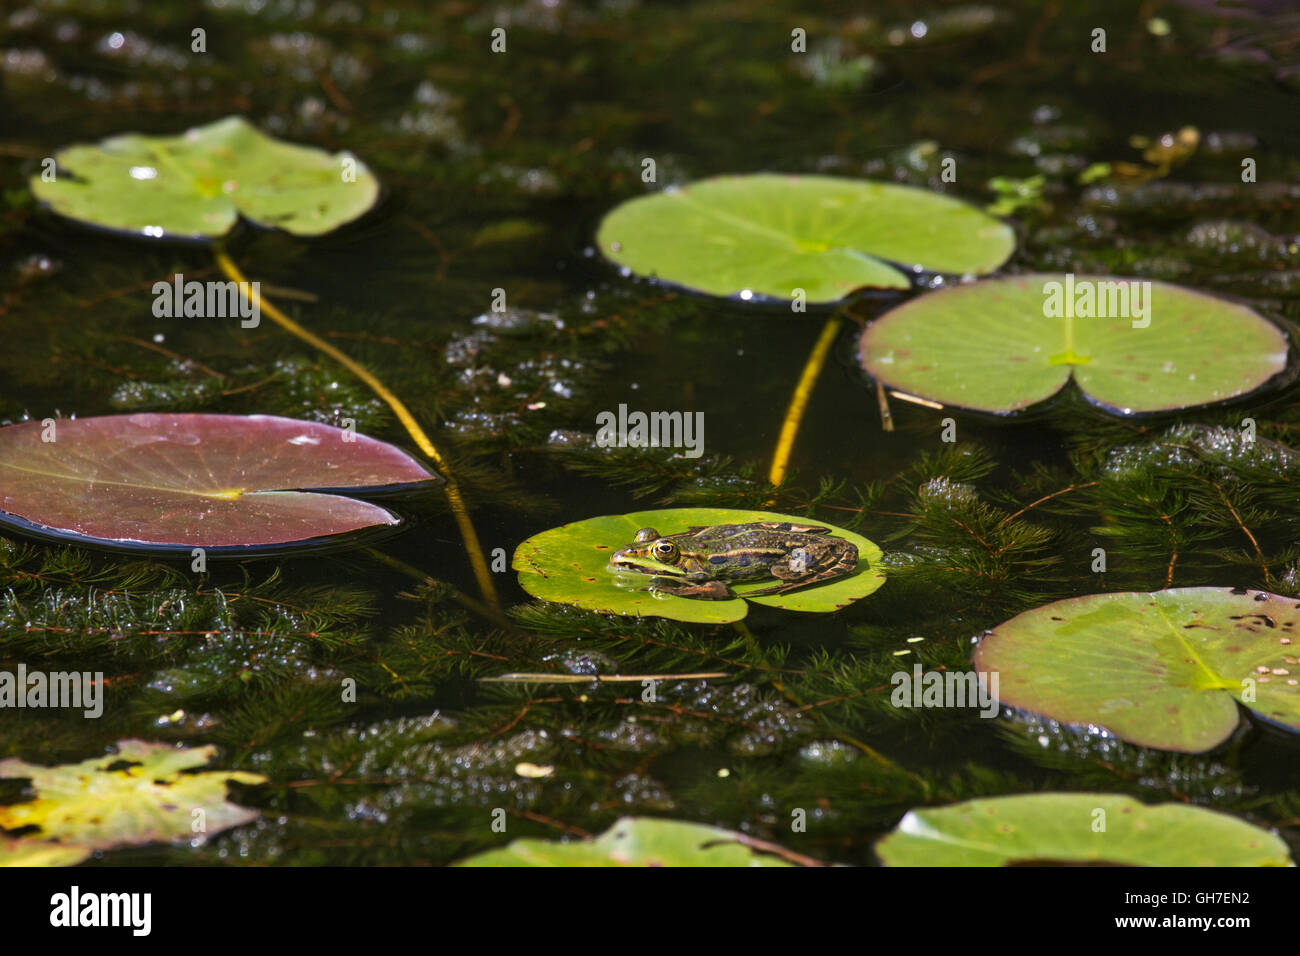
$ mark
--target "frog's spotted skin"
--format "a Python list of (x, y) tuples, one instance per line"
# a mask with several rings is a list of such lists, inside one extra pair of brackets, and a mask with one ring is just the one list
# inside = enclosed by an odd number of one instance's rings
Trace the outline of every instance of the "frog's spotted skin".
[(614, 553), (608, 562), (611, 571), (654, 575), (650, 588), (680, 596), (719, 600), (737, 597), (727, 582), (749, 582), (775, 577), (781, 584), (746, 592), (745, 597), (782, 593), (853, 573), (859, 558), (856, 546), (832, 535), (827, 527), (786, 522), (757, 522), (692, 527), (683, 532), (661, 535), (654, 527), (638, 530), (631, 545)]

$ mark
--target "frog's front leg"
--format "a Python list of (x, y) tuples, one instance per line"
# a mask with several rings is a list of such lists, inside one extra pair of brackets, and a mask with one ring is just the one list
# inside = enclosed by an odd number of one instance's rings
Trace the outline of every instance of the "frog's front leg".
[(699, 582), (689, 582), (668, 578), (656, 578), (650, 585), (652, 590), (687, 598), (710, 600), (723, 600), (735, 598), (735, 594), (725, 582), (720, 580), (710, 580)]

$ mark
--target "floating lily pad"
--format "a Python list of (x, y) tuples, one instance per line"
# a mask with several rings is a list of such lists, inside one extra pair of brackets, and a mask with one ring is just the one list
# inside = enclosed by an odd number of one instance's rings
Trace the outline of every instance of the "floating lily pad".
[[(535, 597), (603, 612), (634, 616), (659, 616), (687, 622), (727, 623), (745, 618), (748, 601), (789, 610), (811, 612), (833, 612), (877, 590), (884, 582), (880, 548), (866, 538), (823, 522), (774, 513), (728, 509), (686, 508), (657, 510), (593, 518), (552, 529), (527, 539), (517, 549), (512, 562), (523, 588)], [(719, 601), (689, 598), (647, 590), (652, 576), (640, 574), (613, 574), (607, 567), (612, 552), (631, 544), (638, 529), (652, 526), (663, 534), (678, 533), (694, 526), (771, 521), (818, 525), (830, 528), (831, 534), (853, 543), (859, 551), (857, 573), (783, 594), (744, 598), (745, 593), (773, 585), (775, 580), (734, 584), (731, 589), (741, 597)]]
[(741, 834), (711, 826), (671, 820), (626, 817), (620, 819), (608, 830), (593, 839), (563, 843), (536, 839), (516, 839), (503, 848), (474, 855), (454, 865), (477, 867), (611, 867), (630, 866), (683, 867), (782, 867), (795, 865), (777, 855), (755, 851), (753, 840)]
[(279, 141), (265, 134), (241, 117), (233, 116), (173, 136), (117, 135), (92, 145), (74, 145), (56, 152), (56, 179), (48, 183), (38, 173), (30, 181), (32, 192), (59, 214), (85, 223), (153, 238), (200, 239), (221, 237), (232, 229), (240, 216), (258, 224), (305, 236), (320, 236), (364, 214), (377, 202), (379, 182), (361, 161), (346, 151), (332, 155), (319, 149)]
[(1131, 797), (1098, 793), (1045, 793), (974, 800), (945, 807), (909, 811), (894, 830), (874, 847), (881, 860), (888, 866), (1099, 865), (1193, 867), (1222, 866), (1292, 866), (1286, 844), (1278, 836), (1232, 816), (1185, 804), (1144, 805)]
[[(1149, 314), (1135, 321), (1132, 314), (1106, 318), (1045, 314), (1048, 283), (1062, 283), (1060, 303), (1065, 304), (1065, 275), (1025, 275), (944, 289), (895, 307), (865, 329), (860, 342), (860, 362), (869, 374), (891, 388), (946, 405), (997, 413), (1009, 413), (1051, 398), (1072, 379), (1091, 403), (1118, 414), (1165, 411), (1221, 401), (1251, 392), (1287, 367), (1288, 339), (1276, 326), (1246, 307), (1165, 283), (1150, 282)], [(1147, 285), (1139, 280), (1080, 275), (1071, 281), (1077, 290), (1083, 282), (1115, 284), (1117, 314), (1130, 288)], [(1109, 313), (1111, 285), (1101, 287)]]
[(436, 477), (400, 449), (368, 437), (322, 424), (277, 417), (206, 414), (137, 414), (23, 423), (0, 428), (0, 522), (37, 535), (118, 548), (252, 552), (259, 548), (302, 544), (361, 529), (395, 525), (401, 520), (382, 507), (327, 491), (372, 492), (435, 482)]
[(1300, 602), (1265, 592), (1216, 588), (1183, 588), (1144, 593), (1098, 594), (1058, 601), (1021, 614), (988, 632), (974, 653), (977, 671), (998, 673), (1000, 702), (1071, 724), (1096, 725), (1134, 744), (1193, 754), (1209, 750), (1226, 740), (1240, 724), (1239, 702), (1266, 720), (1300, 731)]
[(29, 778), (37, 798), (30, 802), (0, 806), (0, 829), (39, 827), (38, 839), (68, 848), (98, 850), (155, 842), (173, 842), (211, 834), (254, 820), (259, 812), (226, 802), (227, 783), (260, 784), (267, 779), (257, 774), (230, 771), (184, 772), (207, 764), (217, 752), (214, 746), (187, 749), (130, 739), (117, 742), (118, 752), (67, 765), (40, 766), (12, 758), (0, 761), (0, 778)]
[(987, 274), (1005, 262), (1016, 246), (1012, 228), (969, 205), (932, 192), (893, 184), (823, 176), (755, 174), (711, 178), (623, 202), (608, 214), (599, 226), (596, 243), (607, 258), (639, 275), (654, 277), (693, 290), (721, 296), (766, 296), (791, 301), (802, 288), (809, 303), (835, 302), (860, 288), (908, 289), (911, 283), (901, 270), (921, 269), (943, 273)]

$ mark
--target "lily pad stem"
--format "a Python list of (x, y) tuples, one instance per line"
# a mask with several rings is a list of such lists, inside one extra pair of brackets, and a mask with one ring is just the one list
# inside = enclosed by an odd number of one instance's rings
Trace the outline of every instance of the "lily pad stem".
[(769, 473), (769, 483), (775, 488), (781, 485), (785, 479), (789, 460), (808, 402), (840, 327), (840, 318), (837, 313), (828, 320), (806, 363), (787, 410)]
[(877, 397), (881, 420), (882, 430), (887, 433), (894, 431), (894, 425), (888, 395), (884, 383), (877, 380), (876, 387)]
[(390, 407), (422, 453), (436, 464), (445, 480), (445, 490), (452, 513), (458, 525), (483, 597), (493, 607), (498, 606), (498, 599), (480, 543), (457, 484), (446, 462), (402, 401), (368, 370), (341, 351), (294, 321), (259, 293), (258, 287), (249, 282), (223, 248), (218, 247), (214, 252), (217, 265), (231, 279), (247, 290), (253, 304), (283, 329), (341, 364), (364, 382)]

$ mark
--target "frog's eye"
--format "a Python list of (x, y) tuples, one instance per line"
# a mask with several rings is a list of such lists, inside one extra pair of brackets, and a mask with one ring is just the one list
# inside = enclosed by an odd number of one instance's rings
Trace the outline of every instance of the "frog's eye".
[(658, 533), (656, 529), (647, 527), (637, 531), (634, 539), (634, 543), (644, 543), (655, 539), (659, 537)]
[(675, 543), (667, 539), (663, 539), (656, 542), (653, 546), (653, 551), (656, 557), (662, 559), (671, 559), (677, 554), (677, 547)]

